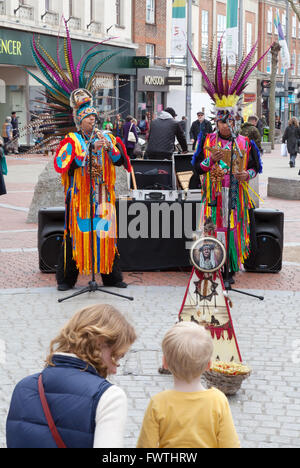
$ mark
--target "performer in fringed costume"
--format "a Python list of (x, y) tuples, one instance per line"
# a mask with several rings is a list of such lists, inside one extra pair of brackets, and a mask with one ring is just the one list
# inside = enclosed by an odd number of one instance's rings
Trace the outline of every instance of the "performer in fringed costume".
[[(63, 68), (59, 53), (59, 36), (57, 42), (57, 60), (53, 59), (44, 48), (33, 39), (32, 50), (37, 65), (47, 80), (48, 84), (29, 71), (27, 72), (44, 85), (47, 102), (45, 106), (45, 117), (43, 121), (44, 145), (51, 149), (57, 148), (54, 164), (56, 171), (61, 174), (66, 200), (65, 236), (56, 276), (59, 290), (64, 291), (72, 288), (76, 283), (79, 273), (87, 275), (92, 273), (91, 235), (93, 237), (95, 274), (102, 274), (103, 285), (126, 288), (119, 265), (119, 257), (117, 249), (117, 231), (115, 207), (115, 183), (116, 177), (115, 166), (124, 165), (129, 173), (132, 169), (125, 148), (121, 140), (108, 133), (104, 134), (96, 128), (97, 111), (93, 106), (93, 94), (96, 90), (95, 74), (100, 66), (116, 54), (109, 54), (95, 65), (91, 72), (85, 73), (91, 59), (108, 51), (103, 50), (91, 52), (100, 44), (96, 44), (87, 51), (75, 67), (68, 28), (65, 21), (66, 33), (64, 40), (64, 57), (66, 72)], [(90, 184), (92, 184), (92, 206), (94, 230), (91, 234)], [(89, 163), (90, 154), (88, 145), (91, 145), (92, 169), (92, 180), (90, 180)]]
[(211, 50), (211, 62), (207, 67), (210, 72), (206, 73), (192, 52), (192, 56), (204, 79), (204, 86), (215, 105), (215, 113), (216, 131), (205, 137), (200, 133), (196, 150), (193, 158), (194, 174), (190, 182), (190, 188), (196, 188), (201, 187), (200, 176), (202, 180), (203, 200), (204, 207), (202, 225), (211, 218), (216, 228), (217, 237), (227, 245), (228, 205), (229, 188), (231, 181), (232, 192), (232, 201), (230, 223), (230, 231), (229, 252), (231, 280), (234, 273), (238, 271), (250, 253), (250, 249), (255, 249), (255, 237), (250, 231), (253, 204), (249, 181), (262, 172), (262, 162), (259, 150), (254, 142), (238, 134), (236, 142), (243, 157), (241, 159), (236, 147), (234, 147), (234, 159), (232, 180), (230, 181), (230, 165), (232, 144), (232, 136), (229, 125), (237, 135), (242, 118), (241, 112), (243, 99), (242, 95), (247, 85), (248, 78), (265, 56), (268, 51), (252, 66), (252, 61), (257, 45), (257, 41), (248, 54), (236, 67), (232, 78), (227, 61), (224, 74), (221, 50), (222, 39), (220, 40), (215, 61)]

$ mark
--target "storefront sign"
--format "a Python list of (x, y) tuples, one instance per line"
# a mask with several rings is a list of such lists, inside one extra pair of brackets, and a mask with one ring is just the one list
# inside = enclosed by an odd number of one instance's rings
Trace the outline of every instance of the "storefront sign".
[(244, 96), (244, 103), (248, 103), (255, 102), (257, 98), (256, 94), (254, 93), (245, 93)]
[(162, 69), (138, 69), (137, 72), (137, 91), (150, 91), (169, 92), (169, 87), (166, 82), (166, 78), (168, 77), (168, 70)]
[(132, 63), (133, 68), (149, 68), (150, 62), (150, 61), (149, 57), (137, 56), (138, 57), (133, 57), (133, 65)]
[(145, 85), (160, 86), (165, 86), (165, 78), (162, 76), (151, 76), (147, 75), (149, 76), (144, 76), (144, 83)]
[(0, 39), (0, 55), (18, 55), (22, 56), (22, 43), (21, 41), (11, 40), (5, 40), (1, 38)]
[(182, 86), (182, 77), (166, 77), (165, 80), (165, 84), (171, 86)]
[[(0, 64), (7, 64), (15, 66), (37, 67), (33, 58), (31, 50), (31, 42), (33, 37), (33, 33), (14, 29), (0, 28)], [(132, 67), (133, 59), (135, 56), (135, 50), (127, 48), (123, 48), (105, 45), (105, 50), (109, 53), (118, 52), (118, 54), (102, 66), (99, 71), (105, 73), (132, 75), (136, 75), (136, 69)], [(56, 58), (57, 48), (57, 37), (36, 33), (36, 41), (39, 42), (52, 57)], [(75, 62), (78, 62), (81, 56), (97, 43), (77, 40), (72, 40), (72, 49)], [(64, 55), (64, 42), (62, 37), (59, 43), (59, 50), (62, 58)], [(88, 65), (87, 71), (91, 71), (97, 62), (94, 58)], [(100, 45), (98, 50), (104, 47)]]

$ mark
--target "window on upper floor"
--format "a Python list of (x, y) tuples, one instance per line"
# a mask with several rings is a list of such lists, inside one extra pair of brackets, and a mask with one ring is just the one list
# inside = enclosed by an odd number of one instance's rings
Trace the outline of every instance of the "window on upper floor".
[(202, 10), (201, 29), (201, 58), (203, 61), (207, 60), (208, 47), (209, 35), (209, 25), (208, 21), (209, 21), (208, 11), (204, 10)]
[(296, 51), (294, 50), (291, 57), (291, 61), (292, 75), (296, 75)]
[(150, 66), (154, 66), (155, 62), (155, 45), (153, 44), (147, 43), (146, 46), (146, 56), (149, 57), (150, 61)]
[(273, 13), (271, 7), (269, 10), (268, 8), (267, 19), (267, 33), (268, 33), (272, 34), (273, 30)]
[(284, 35), (286, 36), (286, 14), (284, 13), (282, 13), (282, 19), (281, 23)]
[(116, 0), (116, 25), (119, 26), (124, 26), (124, 0)]
[(6, 9), (5, 6), (6, 8), (5, 0), (0, 0), (0, 15), (4, 15), (6, 13)]
[(293, 16), (292, 19), (292, 37), (296, 38), (297, 34), (296, 18), (296, 16)]
[(146, 22), (151, 24), (155, 24), (155, 8), (156, 10), (155, 0), (146, 0)]
[(267, 55), (267, 66), (266, 71), (267, 73), (271, 73), (272, 63), (272, 55), (270, 51)]
[(247, 23), (247, 30), (246, 45), (246, 49), (247, 55), (250, 51), (252, 46), (252, 23)]

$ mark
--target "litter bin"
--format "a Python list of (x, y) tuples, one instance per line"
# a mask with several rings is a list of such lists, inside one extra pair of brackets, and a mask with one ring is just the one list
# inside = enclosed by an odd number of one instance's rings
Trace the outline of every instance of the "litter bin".
[(265, 127), (263, 130), (263, 142), (269, 142), (269, 135), (270, 131), (269, 127)]

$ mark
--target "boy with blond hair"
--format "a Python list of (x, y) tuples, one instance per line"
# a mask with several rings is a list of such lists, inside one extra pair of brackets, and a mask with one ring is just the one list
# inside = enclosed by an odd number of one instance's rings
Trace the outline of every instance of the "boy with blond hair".
[(164, 367), (168, 368), (174, 376), (174, 388), (155, 395), (150, 402), (145, 415), (137, 446), (139, 448), (240, 448), (240, 443), (234, 425), (228, 401), (225, 395), (220, 391), (214, 388), (207, 390), (201, 385), (201, 375), (210, 368), (213, 349), (213, 341), (209, 332), (203, 327), (191, 322), (179, 322), (166, 333), (162, 343)]

